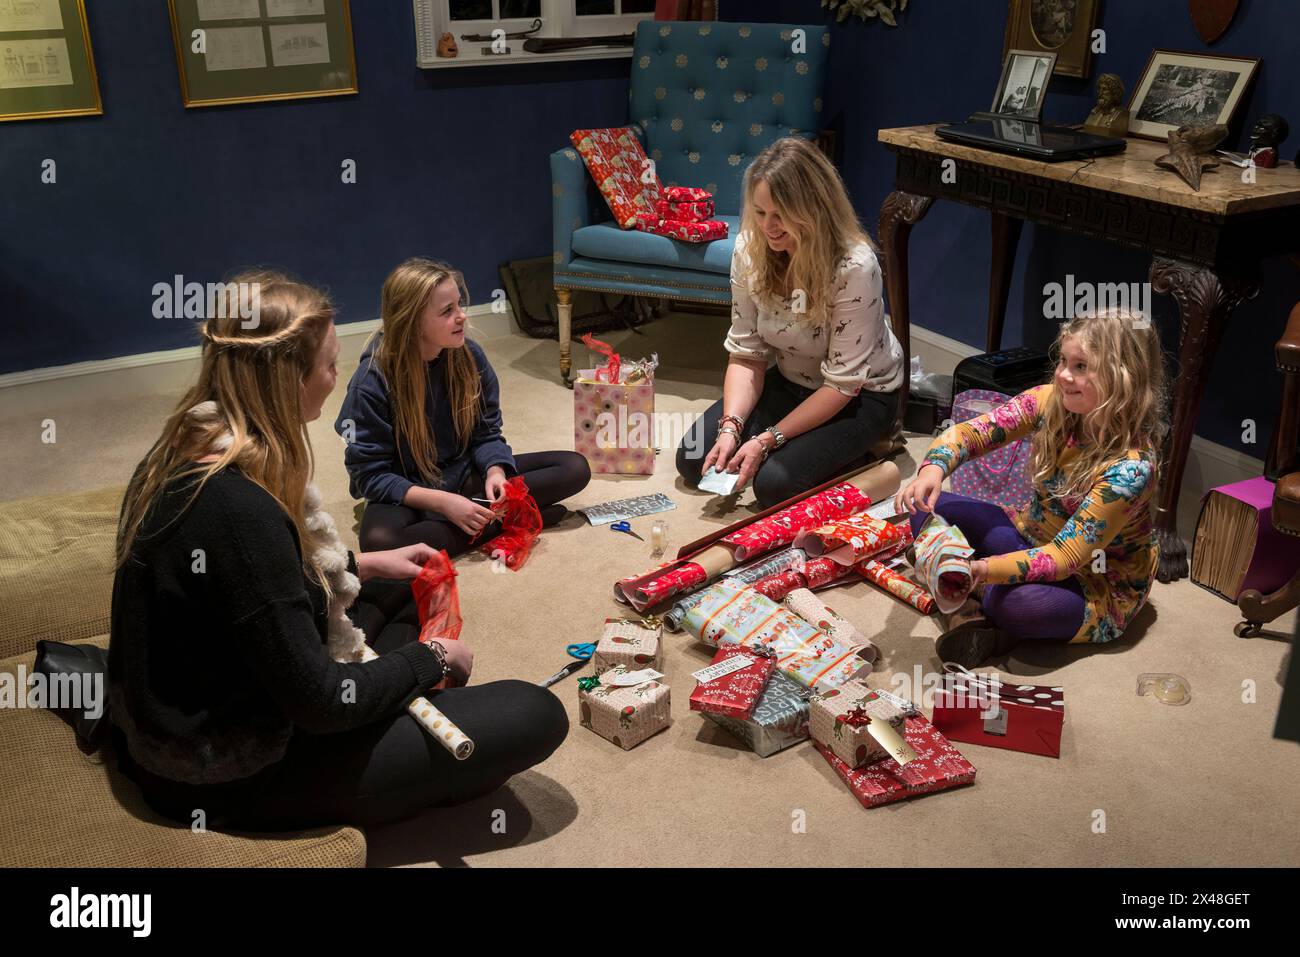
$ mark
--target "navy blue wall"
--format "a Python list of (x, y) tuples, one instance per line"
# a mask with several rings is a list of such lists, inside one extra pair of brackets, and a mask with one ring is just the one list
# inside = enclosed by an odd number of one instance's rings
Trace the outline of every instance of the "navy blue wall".
[[(626, 123), (627, 60), (421, 72), (414, 65), (413, 20), (409, 0), (366, 0), (352, 5), (361, 94), (353, 97), (185, 111), (181, 106), (167, 15), (156, 0), (89, 0), (89, 17), (106, 113), (103, 117), (0, 125), (0, 310), (0, 372), (193, 344), (188, 322), (151, 318), (152, 285), (177, 273), (207, 282), (245, 263), (277, 264), (331, 288), (345, 321), (374, 318), (382, 277), (402, 257), (419, 253), (447, 258), (465, 270), (477, 301), (496, 287), (499, 262), (550, 252), (549, 154), (576, 127)], [(825, 117), (840, 133), (842, 170), (862, 217), (873, 229), (892, 180), (894, 157), (875, 141), (878, 128), (960, 118), (987, 107), (999, 75), (1006, 4), (1000, 0), (913, 0), (897, 29), (855, 21), (834, 27)], [(1295, 270), (1283, 260), (1266, 267), (1264, 294), (1239, 310), (1217, 362), (1197, 431), (1261, 458), (1281, 393), (1271, 349), (1300, 290)], [(989, 245), (987, 215), (951, 204), (938, 204), (912, 235), (912, 321), (971, 344), (983, 343)], [(1028, 226), (1021, 240), (1005, 342), (1047, 343), (1055, 327), (1041, 316), (1041, 289), (1069, 272), (1094, 281), (1145, 282), (1148, 259), (1140, 253)], [(1087, 113), (1098, 72), (1118, 72), (1131, 89), (1154, 47), (1200, 50), (1184, 0), (1109, 0), (1102, 15), (1109, 45), (1087, 82), (1054, 79), (1045, 110), (1048, 120), (1075, 121)], [(1264, 111), (1287, 114), (1299, 130), (1294, 0), (1244, 0), (1235, 24), (1211, 52), (1261, 56), (1264, 62), (1247, 109), (1246, 126)], [(734, 20), (825, 22), (817, 0), (723, 0), (722, 16)], [(1170, 301), (1156, 297), (1156, 316), (1168, 334), (1177, 326)], [(48, 156), (58, 160), (58, 185), (40, 186), (40, 162)], [(1240, 445), (1243, 418), (1259, 422), (1260, 445)], [(358, 185), (340, 183), (340, 162), (358, 160)], [(1300, 145), (1299, 131), (1283, 150), (1289, 158)]]
[[(911, 0), (896, 29), (855, 19), (833, 27), (825, 117), (839, 133), (841, 170), (856, 206), (874, 234), (882, 201), (893, 186), (894, 155), (877, 142), (877, 129), (963, 119), (973, 111), (989, 109), (999, 77), (1008, 4), (1002, 0)], [(1089, 81), (1054, 77), (1045, 105), (1045, 120), (1074, 123), (1083, 120), (1095, 98), (1096, 77), (1103, 72), (1118, 73), (1131, 93), (1154, 47), (1263, 58), (1253, 91), (1244, 108), (1244, 132), (1264, 113), (1277, 112), (1291, 119), (1293, 135), (1283, 147), (1284, 158), (1293, 159), (1300, 144), (1300, 13), (1294, 0), (1244, 0), (1228, 33), (1208, 49), (1193, 28), (1186, 0), (1104, 0), (1099, 26), (1106, 31), (1107, 53), (1095, 57)], [(1273, 361), (1273, 346), (1300, 294), (1300, 276), (1284, 258), (1266, 264), (1262, 295), (1238, 309), (1216, 361), (1198, 424), (1197, 433), (1257, 457), (1264, 457), (1281, 396), (1281, 380)], [(987, 213), (948, 203), (937, 203), (911, 234), (911, 321), (982, 349), (985, 339), (990, 238)], [(1042, 317), (1043, 286), (1072, 272), (1079, 281), (1145, 283), (1151, 257), (1142, 253), (1027, 224), (1021, 236), (1003, 343), (1045, 346), (1055, 336), (1055, 323)], [(722, 16), (730, 20), (829, 23), (817, 0), (722, 0)], [(1169, 297), (1155, 296), (1154, 310), (1169, 350), (1176, 346), (1177, 311)], [(1242, 445), (1242, 420), (1257, 421), (1257, 444)]]

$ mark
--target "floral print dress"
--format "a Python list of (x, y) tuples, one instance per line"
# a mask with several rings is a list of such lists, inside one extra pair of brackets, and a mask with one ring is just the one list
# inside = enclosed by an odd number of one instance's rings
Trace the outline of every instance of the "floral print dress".
[[(1034, 481), (1033, 498), (1023, 510), (1004, 509), (1032, 548), (987, 558), (989, 584), (1062, 581), (1077, 576), (1083, 589), (1086, 605), (1083, 622), (1071, 642), (1108, 642), (1120, 636), (1147, 600), (1159, 556), (1150, 506), (1155, 490), (1155, 454), (1149, 449), (1133, 449), (1101, 470), (1086, 494), (1077, 499), (1055, 499), (1051, 494), (1062, 481), (1062, 471), (1080, 452), (1071, 441), (1052, 476), (1044, 482)], [(1055, 386), (1050, 384), (1027, 390), (991, 412), (949, 428), (934, 441), (923, 462), (941, 467), (946, 478), (961, 464), (988, 451), (1033, 434), (1042, 424), (1041, 411)]]

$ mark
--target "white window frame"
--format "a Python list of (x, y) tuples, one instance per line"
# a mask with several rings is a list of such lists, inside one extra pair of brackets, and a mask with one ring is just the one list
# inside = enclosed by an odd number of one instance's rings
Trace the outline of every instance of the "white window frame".
[[(483, 55), (482, 50), (489, 42), (461, 41), (460, 34), (490, 34), (496, 27), (511, 33), (528, 29), (533, 24), (533, 18), (513, 18), (502, 20), (451, 20), (449, 0), (415, 0), (416, 7), (423, 6), (432, 14), (435, 37), (449, 31), (455, 36), (459, 51), (458, 57), (422, 63), (423, 68), (476, 66), (506, 63), (535, 62), (588, 59), (631, 58), (632, 47), (598, 47), (547, 54), (526, 53), (522, 49), (522, 39), (507, 40), (512, 53), (501, 55)], [(634, 32), (641, 21), (653, 19), (653, 12), (578, 17), (575, 0), (540, 0), (541, 29), (534, 36), (542, 38), (601, 36)], [(499, 10), (499, 0), (493, 0), (494, 10)], [(616, 9), (621, 9), (622, 0), (616, 0)]]

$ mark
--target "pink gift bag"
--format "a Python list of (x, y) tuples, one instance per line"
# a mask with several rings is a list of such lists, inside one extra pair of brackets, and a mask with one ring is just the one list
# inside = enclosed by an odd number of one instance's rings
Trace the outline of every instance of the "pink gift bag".
[(636, 474), (650, 475), (654, 473), (654, 388), (652, 375), (642, 375), (634, 382), (624, 381), (635, 368), (620, 361), (620, 357), (601, 341), (583, 337), (588, 346), (606, 354), (607, 362), (603, 367), (579, 371), (573, 385), (575, 450), (585, 457), (593, 473)]
[[(952, 492), (1009, 508), (1023, 509), (1034, 496), (1028, 469), (1031, 452), (1031, 438), (1025, 437), (968, 461), (955, 469), (950, 478)], [(987, 390), (966, 390), (956, 396), (953, 401), (952, 418), (954, 423), (960, 423), (987, 413), (1010, 400), (1011, 396)]]

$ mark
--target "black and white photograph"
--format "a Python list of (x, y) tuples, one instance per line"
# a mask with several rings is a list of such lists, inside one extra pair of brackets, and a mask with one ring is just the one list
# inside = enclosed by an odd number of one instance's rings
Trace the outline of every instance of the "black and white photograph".
[(1041, 114), (1043, 102), (1055, 59), (1055, 54), (1013, 50), (1008, 54), (991, 112), (1001, 115), (1008, 115), (1036, 122)]
[(1219, 124), (1230, 125), (1244, 91), (1258, 64), (1258, 60), (1222, 57), (1200, 54), (1185, 54), (1156, 50), (1130, 103), (1132, 133), (1163, 140), (1168, 132), (1182, 126), (1199, 127)]

